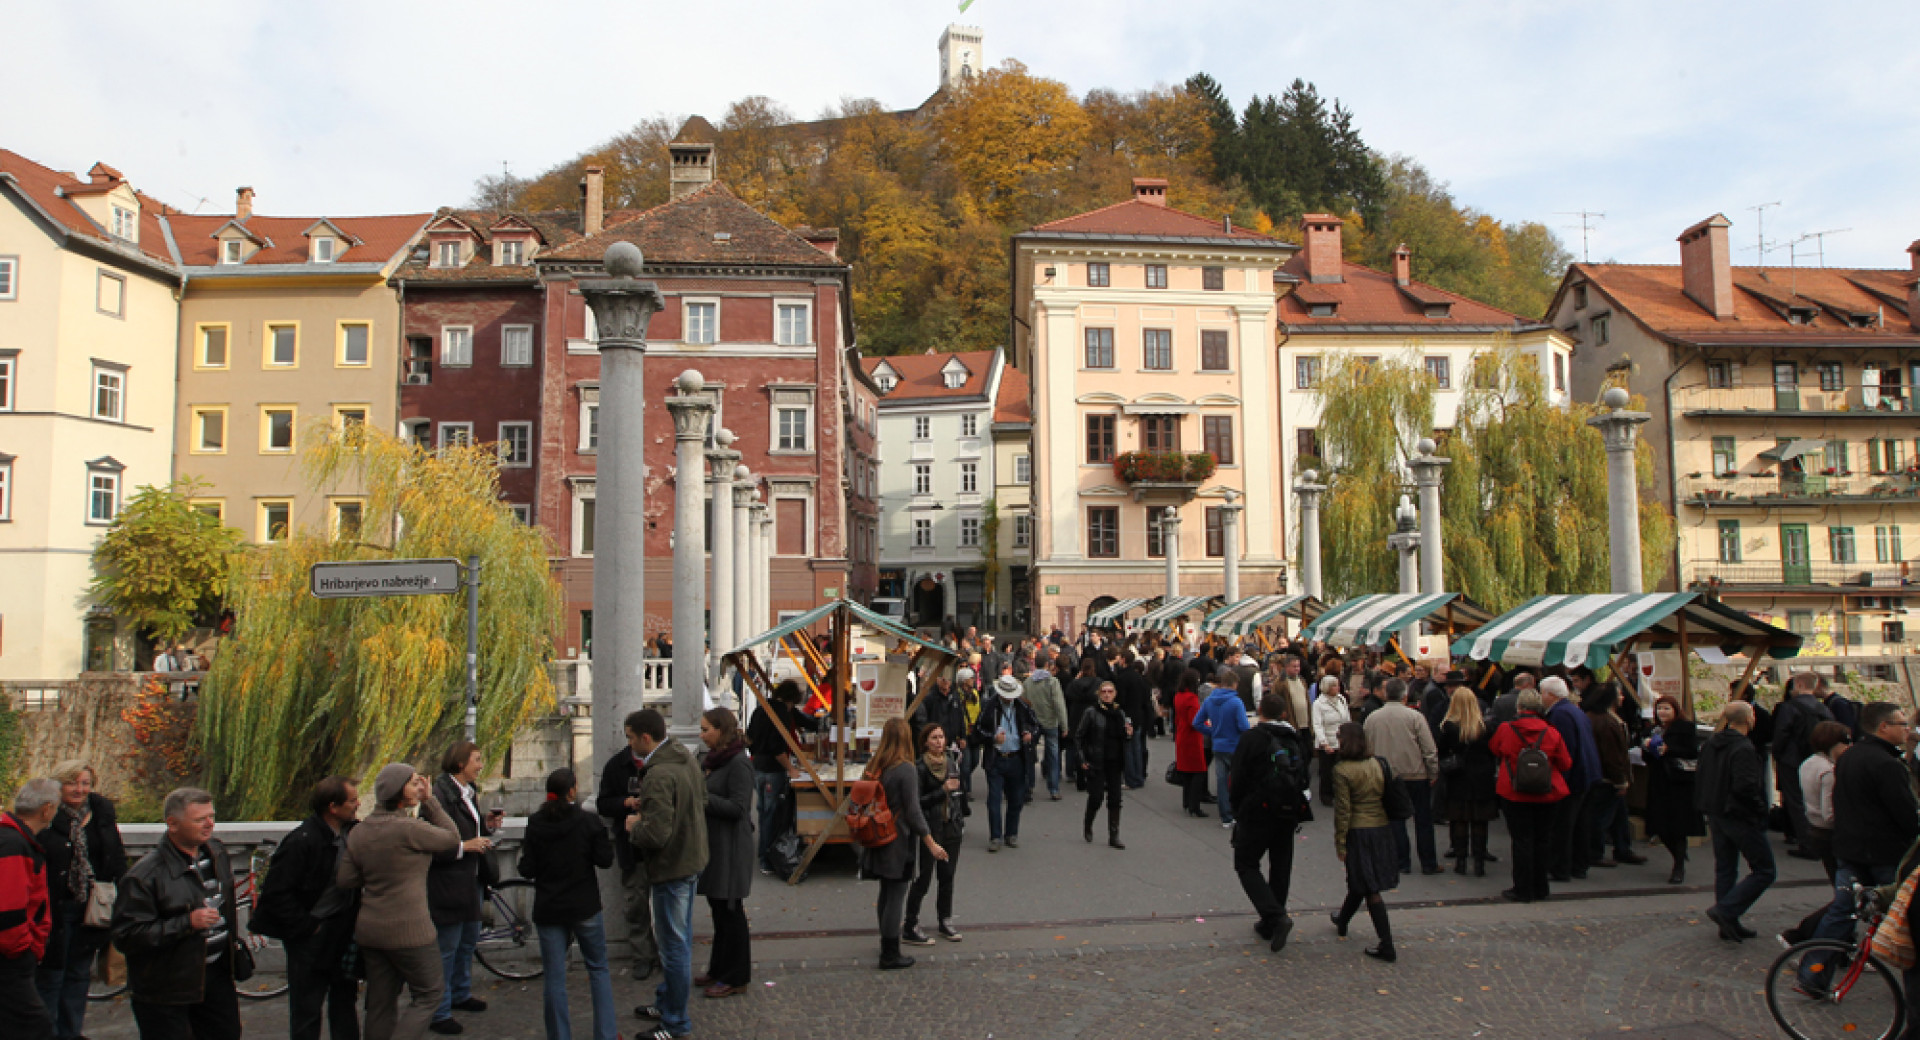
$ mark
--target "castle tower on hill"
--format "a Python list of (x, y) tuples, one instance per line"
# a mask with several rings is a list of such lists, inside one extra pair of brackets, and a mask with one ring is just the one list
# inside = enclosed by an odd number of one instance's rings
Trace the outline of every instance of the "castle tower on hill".
[(941, 36), (939, 43), (941, 88), (950, 91), (957, 90), (964, 82), (982, 73), (986, 67), (984, 55), (983, 32), (980, 28), (954, 24), (948, 26)]

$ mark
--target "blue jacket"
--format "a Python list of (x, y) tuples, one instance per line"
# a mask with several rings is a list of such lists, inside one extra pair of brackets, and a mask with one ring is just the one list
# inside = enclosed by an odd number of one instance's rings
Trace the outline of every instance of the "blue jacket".
[(1214, 686), (1210, 694), (1200, 706), (1193, 723), (1195, 729), (1209, 736), (1212, 751), (1217, 755), (1230, 755), (1235, 751), (1241, 737), (1248, 729), (1244, 705), (1233, 686)]
[(1556, 703), (1545, 715), (1546, 720), (1559, 732), (1569, 751), (1573, 763), (1566, 773), (1566, 780), (1571, 793), (1577, 793), (1602, 780), (1602, 773), (1597, 746), (1587, 717), (1573, 701), (1563, 699)]

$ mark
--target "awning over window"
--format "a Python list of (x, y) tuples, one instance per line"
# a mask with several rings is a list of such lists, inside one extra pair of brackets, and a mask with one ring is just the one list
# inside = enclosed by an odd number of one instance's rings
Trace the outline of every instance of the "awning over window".
[(1269, 623), (1276, 617), (1289, 616), (1308, 621), (1324, 612), (1325, 606), (1308, 594), (1269, 594), (1247, 597), (1209, 614), (1201, 626), (1204, 631), (1229, 636), (1244, 636)]
[(1086, 624), (1092, 628), (1106, 628), (1117, 627), (1126, 614), (1153, 601), (1156, 597), (1136, 597), (1117, 601), (1089, 614)]
[(1446, 621), (1455, 632), (1477, 628), (1491, 617), (1485, 610), (1457, 593), (1430, 594), (1381, 594), (1357, 597), (1329, 609), (1301, 631), (1300, 638), (1322, 641), (1335, 646), (1384, 645), (1399, 631), (1415, 623), (1432, 619)]
[(1803, 638), (1693, 593), (1550, 595), (1536, 597), (1453, 643), (1452, 653), (1478, 660), (1551, 667), (1557, 665), (1599, 667), (1609, 661), (1625, 643), (1645, 634), (1654, 643), (1678, 644), (1681, 617), (1685, 618), (1687, 648), (1766, 646), (1769, 657), (1788, 658), (1797, 655)]
[(1787, 443), (1760, 452), (1758, 457), (1776, 461), (1786, 461), (1806, 455), (1821, 453), (1825, 448), (1825, 443), (1817, 440), (1803, 439), (1793, 439)]

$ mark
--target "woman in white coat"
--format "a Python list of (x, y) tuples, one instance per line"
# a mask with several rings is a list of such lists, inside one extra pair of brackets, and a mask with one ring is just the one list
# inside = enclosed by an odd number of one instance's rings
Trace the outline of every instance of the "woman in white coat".
[(1331, 806), (1333, 802), (1332, 774), (1339, 746), (1338, 733), (1340, 726), (1352, 720), (1351, 709), (1338, 677), (1330, 674), (1322, 677), (1317, 685), (1317, 695), (1312, 703), (1311, 716), (1320, 787), (1319, 798), (1323, 805)]

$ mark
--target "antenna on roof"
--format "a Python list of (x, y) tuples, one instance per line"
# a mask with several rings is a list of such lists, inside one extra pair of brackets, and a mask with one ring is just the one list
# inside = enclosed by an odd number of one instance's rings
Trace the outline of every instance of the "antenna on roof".
[(1604, 213), (1583, 210), (1581, 211), (1556, 211), (1556, 215), (1572, 215), (1580, 218), (1580, 223), (1576, 225), (1564, 225), (1568, 230), (1576, 227), (1582, 232), (1582, 263), (1590, 262), (1589, 238), (1591, 232), (1595, 229), (1592, 221), (1607, 217)]
[(1810, 240), (1815, 242), (1817, 254), (1817, 266), (1824, 267), (1824, 238), (1828, 235), (1844, 233), (1851, 231), (1850, 227), (1843, 229), (1833, 229), (1817, 232), (1804, 233), (1790, 243), (1790, 247)]
[(1756, 263), (1761, 266), (1765, 265), (1766, 254), (1773, 248), (1778, 248), (1778, 243), (1769, 244), (1764, 235), (1764, 211), (1768, 208), (1781, 206), (1782, 202), (1777, 201), (1746, 207), (1745, 209), (1756, 213), (1757, 231), (1757, 242), (1754, 248), (1757, 252)]

